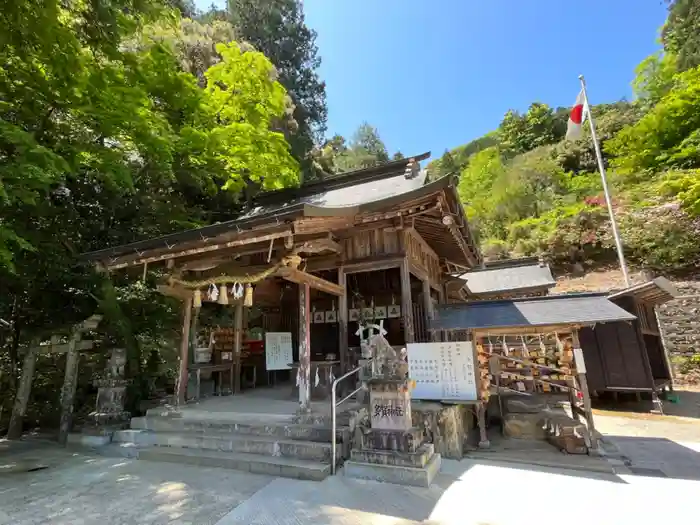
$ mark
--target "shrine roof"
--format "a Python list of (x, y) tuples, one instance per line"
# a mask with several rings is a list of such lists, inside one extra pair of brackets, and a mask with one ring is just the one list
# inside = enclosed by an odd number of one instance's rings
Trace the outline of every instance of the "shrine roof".
[(636, 319), (636, 317), (610, 301), (602, 294), (573, 294), (569, 295), (548, 296), (535, 298), (469, 302), (465, 303), (440, 305), (435, 308), (435, 315), (430, 324), (431, 330), (462, 330), (529, 327), (559, 325), (590, 325), (601, 322), (628, 321)]
[[(116, 264), (119, 259), (130, 260), (145, 254), (166, 254), (173, 251), (214, 245), (224, 239), (229, 240), (234, 236), (261, 227), (292, 222), (297, 219), (308, 217), (353, 217), (392, 210), (406, 203), (442, 193), (445, 197), (445, 212), (455, 215), (459, 234), (471, 248), (474, 259), (478, 261), (480, 257), (455, 188), (456, 178), (448, 176), (426, 183), (426, 172), (420, 168), (419, 162), (429, 157), (429, 152), (423, 154), (344, 174), (300, 187), (261, 193), (252, 200), (251, 205), (233, 220), (127, 244), (90, 252), (83, 255), (83, 260), (108, 261), (107, 265)], [(444, 226), (431, 224), (419, 217), (416, 221), (415, 227), (441, 256), (459, 262), (466, 257), (455, 244)]]
[(663, 277), (658, 277), (653, 280), (630, 287), (608, 295), (608, 299), (618, 299), (624, 297), (633, 297), (638, 300), (654, 305), (662, 304), (678, 297), (679, 293), (673, 284), (667, 279)]
[(463, 280), (468, 291), (473, 294), (486, 294), (538, 288), (551, 288), (555, 286), (556, 282), (548, 265), (543, 263), (529, 261), (524, 264), (494, 268), (489, 268), (474, 270), (459, 276)]

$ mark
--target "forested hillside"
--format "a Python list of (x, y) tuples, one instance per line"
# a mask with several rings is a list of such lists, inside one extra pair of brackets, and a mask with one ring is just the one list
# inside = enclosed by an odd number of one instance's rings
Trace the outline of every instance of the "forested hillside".
[[(669, 4), (669, 17), (662, 34), (663, 50), (639, 63), (634, 81), (635, 100), (598, 105), (592, 108), (608, 171), (609, 181), (628, 259), (632, 265), (663, 271), (680, 271), (697, 268), (700, 258), (700, 0), (677, 0)], [(564, 139), (569, 108), (552, 108), (541, 102), (533, 102), (525, 112), (508, 111), (495, 131), (448, 152), (428, 166), (431, 178), (453, 173), (460, 176), (459, 190), (469, 217), (478, 232), (485, 255), (490, 258), (541, 254), (560, 264), (600, 265), (615, 261), (614, 246), (591, 138), (587, 123), (583, 136), (574, 142)]]

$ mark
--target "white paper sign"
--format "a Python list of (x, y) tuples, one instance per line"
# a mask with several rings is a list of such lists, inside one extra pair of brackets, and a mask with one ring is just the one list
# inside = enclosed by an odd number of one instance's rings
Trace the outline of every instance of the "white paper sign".
[(293, 359), (292, 344), (292, 334), (288, 332), (265, 332), (265, 350), (266, 368), (268, 371), (273, 370), (282, 370), (289, 369)]
[(477, 400), (477, 368), (474, 364), (474, 356), (472, 342), (457, 342), (415, 343), (407, 345), (409, 372), (409, 378), (416, 381), (416, 385), (411, 394), (412, 399), (467, 401)]

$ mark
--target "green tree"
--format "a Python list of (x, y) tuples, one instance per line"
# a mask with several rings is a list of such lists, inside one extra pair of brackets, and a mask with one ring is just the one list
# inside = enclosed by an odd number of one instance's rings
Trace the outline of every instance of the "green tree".
[(268, 57), (275, 66), (279, 74), (279, 80), (289, 93), (295, 105), (294, 118), (298, 125), (298, 130), (287, 130), (286, 135), (296, 159), (308, 170), (310, 163), (309, 155), (315, 143), (320, 142), (326, 127), (327, 112), (325, 86), (318, 76), (318, 69), (321, 62), (315, 42), (317, 33), (310, 29), (305, 22), (301, 0), (228, 0), (229, 17), (238, 35)]
[(676, 57), (679, 70), (683, 71), (700, 66), (700, 2), (696, 0), (671, 0), (669, 4), (669, 15), (662, 32), (662, 40), (665, 50)]
[[(299, 183), (298, 167), (283, 136), (273, 128), (285, 112), (286, 90), (275, 79), (274, 67), (262, 53), (242, 50), (238, 43), (218, 44), (217, 61), (203, 72), (204, 83), (183, 68), (183, 60), (165, 40), (154, 38), (147, 44), (133, 45), (139, 33), (158, 16), (170, 17), (147, 2), (123, 1), (77, 3), (45, 0), (39, 3), (25, 0), (0, 11), (0, 57), (4, 65), (0, 75), (0, 317), (12, 321), (13, 333), (0, 356), (0, 367), (9, 362), (10, 377), (16, 377), (19, 349), (33, 337), (43, 337), (84, 319), (98, 308), (97, 301), (116, 317), (108, 320), (119, 325), (119, 314), (128, 318), (131, 330), (114, 330), (111, 335), (129, 348), (130, 365), (138, 372), (142, 369), (144, 340), (126, 335), (145, 333), (133, 319), (144, 313), (147, 294), (135, 294), (131, 281), (120, 282), (115, 301), (105, 297), (102, 278), (76, 260), (78, 253), (155, 236), (208, 222), (218, 200), (231, 207), (242, 190), (252, 184), (268, 190)], [(154, 309), (169, 320), (174, 314), (165, 303), (155, 303)]]
[(337, 172), (343, 172), (372, 167), (387, 162), (389, 159), (387, 149), (380, 137), (377, 129), (366, 122), (361, 124), (353, 135), (348, 147), (335, 157), (335, 164)]
[(511, 156), (526, 152), (538, 147), (555, 143), (563, 137), (566, 130), (565, 121), (560, 113), (556, 113), (546, 104), (536, 102), (531, 104), (524, 116), (515, 111), (511, 110), (506, 113), (499, 127), (498, 132), (502, 150), (507, 156)]
[(613, 162), (614, 166), (623, 172), (630, 174), (638, 174), (642, 172), (651, 172), (667, 168), (694, 168), (700, 166), (700, 67), (675, 76), (670, 90), (660, 98), (657, 104), (635, 124), (624, 129), (606, 144), (606, 151), (616, 157)]

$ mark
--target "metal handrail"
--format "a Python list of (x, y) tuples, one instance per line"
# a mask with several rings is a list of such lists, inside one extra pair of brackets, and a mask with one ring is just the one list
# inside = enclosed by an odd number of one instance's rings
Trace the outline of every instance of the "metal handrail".
[(334, 476), (336, 472), (336, 425), (337, 407), (361, 390), (364, 387), (361, 385), (356, 389), (338, 402), (336, 402), (336, 388), (339, 382), (355, 374), (359, 374), (359, 371), (372, 360), (367, 360), (367, 363), (356, 368), (336, 379), (332, 382), (331, 397), (332, 426), (331, 431), (331, 472)]

